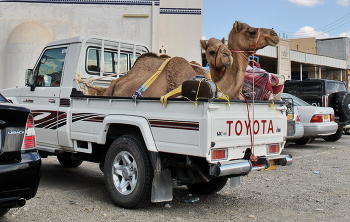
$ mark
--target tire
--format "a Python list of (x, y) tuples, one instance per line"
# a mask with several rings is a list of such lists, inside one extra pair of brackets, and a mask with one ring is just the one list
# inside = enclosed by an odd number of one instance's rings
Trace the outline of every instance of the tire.
[(322, 138), (326, 141), (334, 142), (337, 141), (341, 138), (343, 133), (343, 129), (341, 128), (340, 128), (335, 132), (337, 133), (327, 136), (326, 136)]
[(57, 156), (57, 158), (59, 162), (61, 165), (62, 166), (68, 168), (73, 168), (77, 167), (81, 165), (83, 161), (82, 159), (73, 159), (61, 156)]
[(10, 209), (8, 208), (0, 208), (0, 217), (6, 214)]
[(302, 138), (294, 141), (296, 145), (304, 145), (308, 144), (311, 140), (311, 138)]
[(132, 136), (124, 135), (116, 139), (111, 145), (107, 153), (104, 166), (104, 176), (107, 189), (114, 203), (121, 207), (131, 209), (144, 207), (146, 204), (150, 203), (153, 174), (151, 163), (146, 147), (142, 141)]
[(202, 194), (210, 194), (215, 193), (219, 191), (226, 185), (228, 178), (217, 178), (210, 181), (206, 183), (199, 183), (187, 185), (188, 189), (192, 192)]
[(345, 91), (341, 91), (341, 92), (336, 93), (333, 106), (335, 113), (336, 116), (339, 116), (340, 120), (343, 121), (350, 120), (350, 93), (349, 93)]

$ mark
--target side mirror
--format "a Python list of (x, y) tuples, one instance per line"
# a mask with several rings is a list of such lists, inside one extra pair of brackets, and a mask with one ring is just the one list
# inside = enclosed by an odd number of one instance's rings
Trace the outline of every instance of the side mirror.
[(33, 70), (31, 69), (27, 69), (25, 75), (25, 84), (26, 86), (30, 86), (30, 90), (33, 91), (34, 91), (35, 87), (35, 84)]

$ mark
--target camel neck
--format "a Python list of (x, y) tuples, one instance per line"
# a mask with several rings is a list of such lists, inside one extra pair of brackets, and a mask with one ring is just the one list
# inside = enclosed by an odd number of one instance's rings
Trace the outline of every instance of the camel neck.
[(245, 73), (248, 62), (249, 53), (240, 53), (236, 52), (238, 53), (232, 53), (233, 61), (234, 61), (231, 67), (227, 67), (226, 70), (225, 75), (219, 80), (216, 83), (219, 88), (222, 92), (230, 97), (230, 98), (237, 99), (240, 92), (241, 92), (241, 88), (243, 84), (244, 78)]

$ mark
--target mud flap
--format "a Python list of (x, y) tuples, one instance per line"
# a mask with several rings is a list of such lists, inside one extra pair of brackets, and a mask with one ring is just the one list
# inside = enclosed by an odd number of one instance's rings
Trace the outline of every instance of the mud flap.
[(235, 188), (239, 186), (240, 186), (240, 176), (236, 177), (231, 177), (230, 180), (230, 186), (231, 188)]
[(173, 180), (171, 174), (171, 170), (167, 169), (168, 170), (155, 171), (154, 174), (152, 185), (151, 201), (154, 202), (158, 202), (171, 201), (173, 198)]

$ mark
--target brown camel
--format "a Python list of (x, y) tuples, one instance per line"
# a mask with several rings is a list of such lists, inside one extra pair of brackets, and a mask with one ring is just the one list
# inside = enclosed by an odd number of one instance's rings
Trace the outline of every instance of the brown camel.
[[(137, 90), (153, 75), (168, 57), (160, 56), (160, 57), (153, 53), (147, 53), (140, 56), (136, 61), (134, 65), (127, 75), (115, 80), (113, 80), (110, 86), (103, 95), (110, 96), (122, 96), (131, 97), (134, 93)], [(188, 61), (181, 57), (173, 57), (165, 67), (158, 77), (148, 89), (142, 93), (142, 96), (147, 97), (160, 97), (178, 87), (185, 81), (191, 79), (196, 75), (205, 73), (203, 69), (191, 65)], [(211, 39), (208, 47), (207, 48), (207, 61), (211, 66), (218, 65), (230, 66), (232, 63), (232, 58), (230, 50), (218, 39)]]
[(278, 44), (279, 40), (278, 36), (273, 29), (258, 28), (254, 28), (245, 23), (238, 22), (237, 20), (234, 24), (232, 29), (229, 34), (228, 45), (232, 52), (233, 62), (232, 66), (226, 68), (224, 75), (220, 79), (221, 73), (220, 75), (221, 69), (212, 67), (210, 68), (210, 72), (212, 76), (219, 76), (219, 80), (216, 81), (216, 84), (222, 93), (226, 95), (231, 99), (237, 99), (241, 91), (244, 80), (246, 68), (249, 62), (248, 58), (252, 53), (269, 45), (274, 46)]

